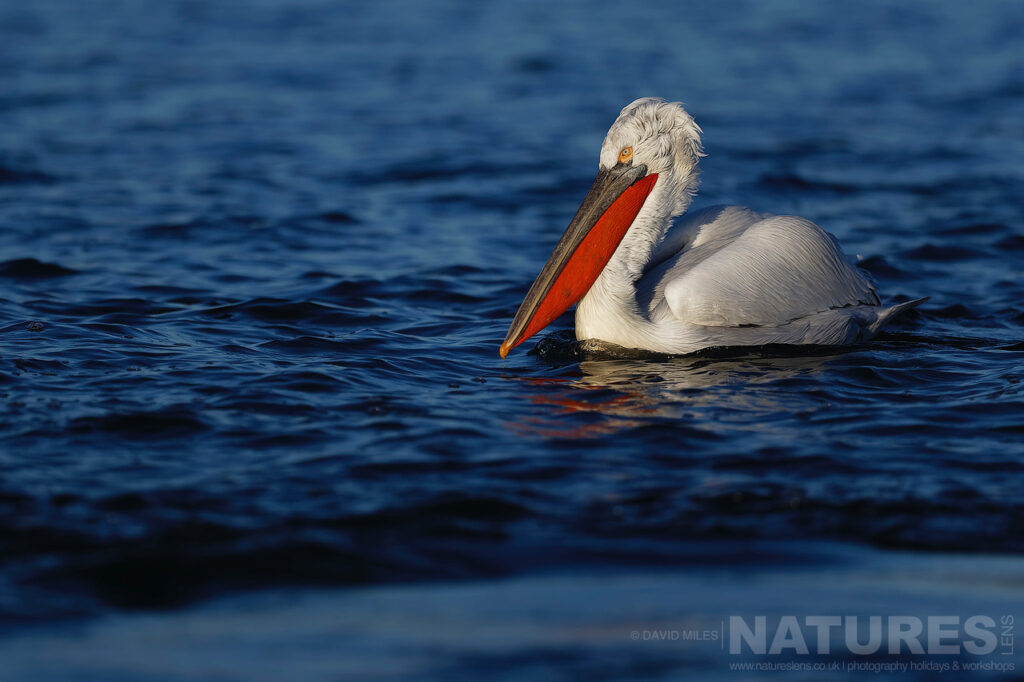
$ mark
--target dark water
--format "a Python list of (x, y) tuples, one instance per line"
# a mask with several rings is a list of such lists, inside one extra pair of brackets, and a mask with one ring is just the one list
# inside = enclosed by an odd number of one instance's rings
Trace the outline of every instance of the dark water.
[[(856, 552), (956, 552), (969, 557), (1024, 554), (1024, 5), (1013, 3), (627, 3), (72, 2), (0, 3), (0, 621), (9, 629), (133, 610), (174, 607), (253, 588), (450, 583), (595, 569), (835, 565)], [(518, 303), (590, 184), (602, 136), (623, 104), (645, 94), (684, 100), (705, 131), (704, 184), (697, 204), (734, 203), (816, 219), (873, 275), (886, 302), (933, 297), (867, 347), (804, 354), (773, 348), (748, 354), (655, 360), (527, 354), (533, 340), (502, 362), (496, 352)], [(441, 671), (449, 679), (479, 669), (464, 661)], [(794, 559), (791, 541), (813, 549)], [(558, 667), (545, 659), (520, 672)]]

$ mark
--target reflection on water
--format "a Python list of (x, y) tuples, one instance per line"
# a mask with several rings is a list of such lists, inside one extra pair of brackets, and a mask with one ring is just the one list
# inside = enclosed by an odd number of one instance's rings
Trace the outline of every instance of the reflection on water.
[[(763, 417), (786, 411), (811, 410), (827, 401), (800, 392), (803, 380), (814, 379), (805, 385), (816, 385), (832, 359), (845, 354), (842, 350), (810, 355), (766, 355), (758, 348), (736, 357), (712, 358), (701, 356), (658, 358), (614, 358), (612, 349), (605, 347), (595, 354), (589, 345), (582, 355), (598, 357), (579, 361), (580, 376), (576, 378), (530, 378), (523, 381), (539, 390), (527, 394), (532, 404), (550, 407), (550, 414), (545, 416), (524, 415), (510, 426), (515, 432), (551, 438), (599, 437), (663, 419), (713, 430), (716, 418), (725, 418), (731, 422), (749, 420), (763, 428)], [(588, 414), (592, 419), (582, 420), (580, 414)], [(627, 349), (626, 355), (637, 354)]]

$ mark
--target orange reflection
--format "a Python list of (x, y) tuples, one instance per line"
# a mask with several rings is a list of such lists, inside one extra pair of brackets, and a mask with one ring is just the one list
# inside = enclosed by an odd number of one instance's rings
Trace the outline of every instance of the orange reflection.
[(705, 415), (740, 412), (751, 428), (773, 428), (767, 419), (759, 423), (756, 418), (759, 414), (776, 415), (782, 410), (807, 409), (808, 398), (776, 385), (779, 381), (821, 373), (834, 354), (798, 357), (720, 359), (700, 358), (677, 358), (661, 360), (613, 359), (585, 360), (578, 365), (582, 374), (578, 379), (554, 378), (517, 378), (530, 388), (528, 398), (531, 404), (547, 411), (542, 415), (524, 415), (505, 424), (517, 435), (546, 438), (594, 438), (645, 425), (660, 419), (683, 421), (700, 420), (700, 425), (706, 425)]

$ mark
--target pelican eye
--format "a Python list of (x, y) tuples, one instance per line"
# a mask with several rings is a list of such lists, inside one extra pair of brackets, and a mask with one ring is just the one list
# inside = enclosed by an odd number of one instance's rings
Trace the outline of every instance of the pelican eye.
[(633, 153), (633, 146), (628, 146), (623, 148), (620, 152), (618, 160), (619, 163), (625, 163), (631, 160)]

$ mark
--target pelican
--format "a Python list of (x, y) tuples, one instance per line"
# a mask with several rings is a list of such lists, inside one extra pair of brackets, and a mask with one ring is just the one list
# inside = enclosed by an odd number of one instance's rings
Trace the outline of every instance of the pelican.
[(578, 302), (575, 317), (576, 339), (594, 339), (624, 347), (680, 355), (710, 347), (776, 344), (845, 345), (868, 340), (896, 315), (927, 300), (921, 299), (884, 308), (873, 286), (843, 255), (834, 237), (806, 218), (757, 212), (741, 206), (714, 206), (685, 215), (699, 184), (698, 160), (704, 156), (699, 126), (680, 103), (644, 97), (623, 108), (601, 146), (598, 177), (518, 309), (499, 351), (502, 358)]

